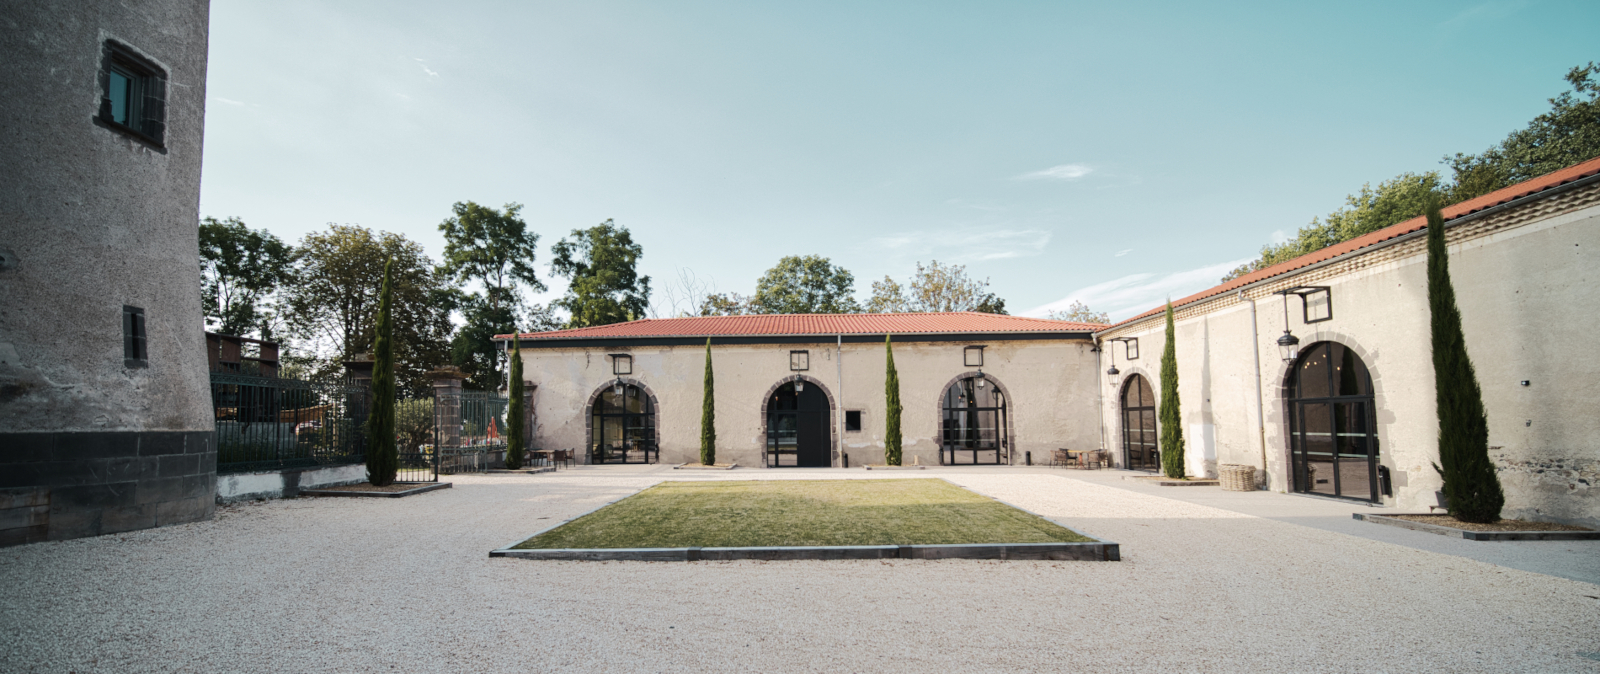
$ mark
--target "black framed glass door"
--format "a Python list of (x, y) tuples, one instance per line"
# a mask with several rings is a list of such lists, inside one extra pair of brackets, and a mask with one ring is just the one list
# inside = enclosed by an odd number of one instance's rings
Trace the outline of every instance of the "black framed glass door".
[(1007, 410), (1005, 396), (993, 382), (984, 377), (973, 377), (958, 381), (947, 389), (944, 395), (942, 417), (941, 462), (946, 465), (1002, 465), (1008, 462)]
[(1155, 398), (1149, 380), (1137, 373), (1129, 377), (1123, 389), (1121, 418), (1125, 469), (1153, 471), (1160, 469), (1160, 460), (1157, 430)]
[(655, 414), (649, 397), (639, 386), (627, 385), (622, 387), (620, 396), (615, 388), (606, 388), (595, 401), (591, 418), (591, 432), (592, 442), (590, 453), (592, 463), (651, 463), (659, 459), (655, 438)]
[(769, 467), (827, 467), (831, 464), (829, 454), (831, 443), (830, 427), (831, 413), (827, 397), (817, 386), (798, 382), (782, 384), (767, 402), (767, 463)]
[(1380, 456), (1370, 375), (1363, 363), (1352, 351), (1337, 343), (1323, 342), (1308, 349), (1296, 367), (1294, 379), (1291, 383), (1290, 420), (1293, 478), (1296, 492), (1371, 501), (1378, 501), (1377, 475)]

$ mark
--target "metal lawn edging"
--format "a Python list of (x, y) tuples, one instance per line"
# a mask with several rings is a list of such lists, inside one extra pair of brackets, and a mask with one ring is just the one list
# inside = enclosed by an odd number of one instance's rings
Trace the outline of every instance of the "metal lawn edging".
[(302, 490), (298, 493), (304, 496), (329, 497), (358, 497), (381, 498), (399, 498), (452, 487), (452, 483), (444, 482), (437, 483), (417, 483), (415, 488), (397, 492), (376, 492), (321, 489)]
[[(596, 512), (623, 499), (606, 503), (489, 552), (489, 557), (510, 557), (528, 559), (576, 561), (703, 561), (762, 560), (767, 561), (865, 559), (976, 559), (1086, 561), (1120, 561), (1120, 544), (1100, 539), (999, 499), (979, 494), (998, 503), (1054, 524), (1091, 540), (1087, 542), (999, 543), (856, 546), (772, 546), (736, 547), (515, 549), (515, 546)], [(944, 478), (929, 478), (941, 480), (959, 489), (971, 491)]]
[(1600, 540), (1600, 531), (1474, 531), (1407, 520), (1390, 516), (1353, 513), (1353, 519), (1403, 528), (1424, 532), (1476, 541), (1555, 541)]
[(737, 463), (730, 464), (726, 466), (715, 466), (693, 465), (684, 463), (673, 466), (673, 470), (731, 470), (738, 467)]

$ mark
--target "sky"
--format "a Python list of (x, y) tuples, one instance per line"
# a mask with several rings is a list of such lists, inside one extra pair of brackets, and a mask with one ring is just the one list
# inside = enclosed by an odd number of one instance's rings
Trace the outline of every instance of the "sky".
[[(537, 266), (547, 275), (552, 243), (610, 218), (634, 233), (659, 315), (671, 315), (685, 278), (717, 292), (753, 293), (758, 277), (785, 255), (822, 255), (853, 273), (860, 300), (886, 275), (905, 283), (919, 262), (960, 263), (1006, 301), (1011, 314), (1037, 315), (1079, 300), (1117, 320), (1214, 285), (1225, 272), (1342, 204), (1346, 194), (1403, 172), (1441, 170), (1445, 154), (1480, 152), (1547, 109), (1570, 67), (1600, 59), (1600, 2), (1215, 3), (931, 2), (326, 2), (213, 0), (200, 215), (238, 218), (291, 242), (335, 222), (400, 233), (422, 244), (437, 262), (445, 244), (437, 227), (457, 201), (523, 205), (522, 216), (541, 237)], [(565, 283), (549, 276), (540, 303), (560, 296)]]

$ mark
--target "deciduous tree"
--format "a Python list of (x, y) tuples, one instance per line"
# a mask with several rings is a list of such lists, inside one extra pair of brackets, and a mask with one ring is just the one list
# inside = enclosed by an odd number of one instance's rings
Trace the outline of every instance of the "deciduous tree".
[(847, 269), (833, 265), (829, 259), (815, 255), (784, 257), (758, 280), (754, 297), (750, 304), (755, 313), (772, 314), (795, 314), (816, 313), (829, 314), (856, 313), (860, 309), (854, 298), (854, 277)]
[(225, 334), (245, 336), (253, 332), (266, 341), (274, 338), (269, 303), (276, 289), (293, 281), (294, 249), (266, 230), (251, 230), (237, 216), (219, 220), (208, 216), (199, 222), (199, 236), (203, 304), (208, 329)]
[(587, 229), (577, 230), (554, 246), (553, 272), (570, 280), (567, 295), (553, 303), (570, 312), (569, 328), (587, 327), (635, 320), (646, 316), (650, 294), (650, 277), (637, 275), (637, 266), (643, 247), (633, 242), (629, 230), (608, 219), (599, 225)]
[(908, 312), (949, 312), (972, 311), (987, 313), (1006, 314), (1005, 301), (988, 290), (989, 281), (975, 279), (969, 276), (964, 265), (940, 263), (933, 259), (926, 268), (919, 262), (915, 273), (905, 287), (890, 277), (872, 284), (872, 295), (867, 304), (868, 311), (875, 313)]
[(542, 308), (533, 306), (531, 312), (523, 308), (522, 289), (541, 291), (547, 289), (537, 276), (534, 265), (539, 236), (520, 217), (521, 204), (509, 203), (499, 210), (467, 201), (452, 205), (453, 215), (438, 226), (446, 241), (442, 271), (458, 284), (476, 283), (478, 290), (461, 292), (457, 304), (466, 322), (451, 342), (451, 358), (453, 363), (467, 372), (469, 385), (488, 390), (499, 389), (501, 348), (492, 339), (494, 335), (513, 331), (524, 313), (540, 313)]
[(1107, 313), (1094, 311), (1081, 301), (1075, 300), (1066, 310), (1051, 310), (1047, 312), (1047, 318), (1054, 320), (1099, 324), (1107, 324), (1111, 322)]

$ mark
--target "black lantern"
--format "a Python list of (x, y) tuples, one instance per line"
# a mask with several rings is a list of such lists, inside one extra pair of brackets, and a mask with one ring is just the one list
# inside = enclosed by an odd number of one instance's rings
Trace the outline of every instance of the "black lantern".
[(1114, 388), (1119, 384), (1121, 372), (1113, 364), (1106, 372), (1109, 384)]
[(977, 388), (982, 389), (985, 385), (985, 380), (980, 368), (977, 372), (977, 375), (975, 384)]
[(793, 385), (794, 390), (797, 394), (803, 391), (804, 387), (804, 381), (796, 379)]
[(1283, 336), (1276, 340), (1285, 363), (1292, 363), (1298, 358), (1299, 352), (1299, 340), (1290, 331), (1286, 329)]
[(614, 382), (613, 389), (614, 397), (618, 399), (618, 404), (621, 404), (621, 399), (624, 393), (624, 384), (620, 377)]

